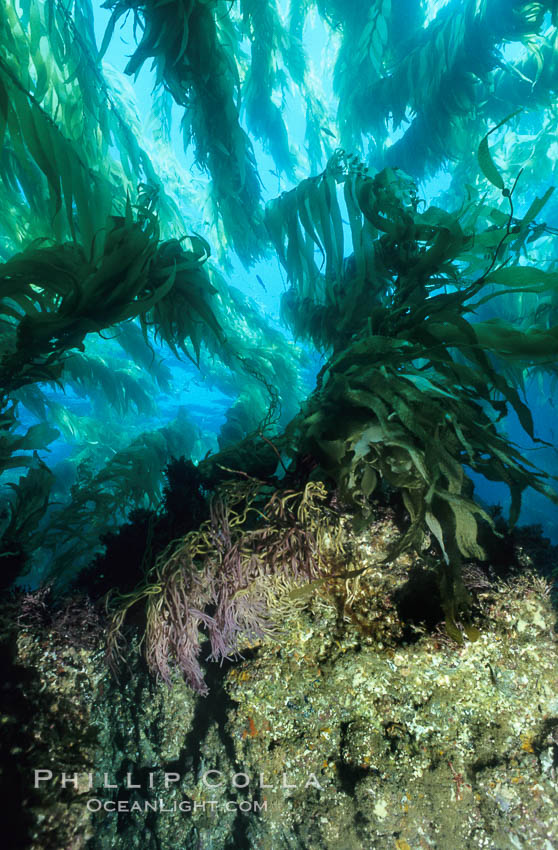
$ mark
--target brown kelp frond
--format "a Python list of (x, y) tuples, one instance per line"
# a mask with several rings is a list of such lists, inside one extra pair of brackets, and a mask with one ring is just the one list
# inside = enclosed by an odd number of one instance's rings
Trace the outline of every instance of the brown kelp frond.
[[(360, 88), (354, 102), (354, 111), (364, 132), (377, 127), (380, 114), (386, 120), (390, 112), (395, 127), (412, 118), (401, 139), (385, 150), (381, 163), (401, 167), (418, 178), (434, 171), (439, 163), (447, 159), (458, 159), (467, 155), (467, 141), (471, 133), (482, 133), (483, 121), (491, 118), (490, 106), (498, 111), (492, 114), (500, 115), (508, 108), (506, 102), (487, 104), (492, 92), (494, 75), (499, 72), (501, 64), (497, 47), (506, 41), (520, 41), (535, 48), (535, 39), (543, 27), (544, 4), (521, 1), (495, 0), (481, 4), (471, 0), (448, 3), (425, 28), (417, 27), (403, 48), (404, 53), (388, 73)], [(380, 106), (374, 115), (364, 106), (371, 101)], [(399, 11), (395, 23), (401, 19)]]
[[(114, 218), (109, 221), (103, 252), (98, 261), (88, 256), (81, 245), (74, 243), (27, 249), (0, 266), (0, 297), (5, 326), (16, 333), (15, 349), (0, 365), (2, 390), (7, 393), (21, 385), (40, 379), (42, 368), (58, 362), (67, 349), (82, 347), (85, 336), (145, 311), (156, 297), (162, 297), (164, 291), (153, 292), (149, 278), (149, 267), (157, 248), (157, 231), (152, 228), (144, 229), (140, 223), (132, 221), (131, 209), (125, 219)], [(170, 277), (165, 284), (169, 289), (173, 282)]]
[[(152, 325), (156, 335), (166, 342), (177, 356), (180, 350), (199, 364), (201, 345), (211, 334), (216, 339), (211, 348), (216, 348), (216, 343), (224, 344), (224, 333), (215, 314), (211, 296), (218, 292), (212, 284), (204, 265), (210, 252), (208, 243), (200, 237), (192, 235), (187, 238), (190, 244), (189, 249), (184, 249), (179, 240), (170, 240), (161, 244), (158, 249), (154, 264), (155, 284), (163, 285), (168, 274), (173, 274), (173, 284), (142, 319), (144, 326)], [(185, 345), (189, 340), (194, 350), (194, 358)]]
[[(483, 304), (505, 293), (535, 292), (542, 295), (556, 291), (558, 277), (553, 273), (510, 261), (529, 233), (533, 237), (536, 217), (549, 197), (549, 193), (532, 205), (522, 220), (515, 220), (510, 189), (502, 192), (511, 206), (509, 215), (480, 201), (467, 204), (455, 215), (432, 206), (421, 213), (414, 183), (399, 170), (387, 169), (372, 178), (357, 160), (338, 150), (325, 171), (266, 205), (266, 225), (292, 285), (283, 302), (284, 314), (298, 335), (310, 337), (320, 348), (341, 347), (366, 327), (371, 337), (391, 338), (393, 348), (402, 348), (412, 340), (423, 345), (438, 345), (445, 332), (448, 346), (460, 345), (467, 357), (490, 369), (484, 353), (485, 347), (503, 357), (512, 356), (511, 347), (517, 343), (523, 356), (543, 359), (535, 339), (545, 348), (548, 359), (554, 355), (552, 328), (534, 328), (531, 338), (520, 329), (512, 340), (508, 323), (496, 319), (486, 323), (467, 320)], [(341, 224), (345, 217), (350, 224), (350, 241)], [(484, 153), (480, 164), (488, 168)]]
[(145, 604), (147, 623), (144, 646), (149, 668), (169, 684), (173, 667), (177, 667), (192, 687), (202, 694), (208, 693), (199, 660), (203, 631), (207, 634), (211, 646), (209, 659), (215, 661), (238, 655), (242, 646), (260, 640), (273, 632), (275, 612), (280, 600), (294, 588), (322, 576), (326, 568), (325, 549), (343, 551), (339, 529), (330, 522), (323, 508), (326, 492), (321, 482), (309, 482), (303, 492), (276, 491), (266, 500), (259, 481), (245, 480), (224, 488), (212, 503), (210, 519), (180, 541), (174, 543), (159, 559), (148, 575), (144, 586), (117, 601), (109, 633), (109, 655), (118, 656), (126, 613), (135, 604)]
[[(345, 147), (364, 153), (368, 146), (369, 164), (376, 168), (399, 167), (418, 178), (433, 173), (448, 160), (469, 168), (472, 135), (481, 136), (487, 122), (496, 121), (514, 109), (528, 105), (553, 109), (556, 53), (555, 34), (545, 14), (554, 5), (524, 0), (466, 0), (454, 0), (437, 9), (419, 0), (355, 0), (349, 4), (343, 0), (300, 0), (289, 4), (292, 33), (301, 37), (306, 22), (315, 8), (339, 44), (333, 59), (333, 87), (338, 98), (337, 125), (338, 141)], [(504, 57), (504, 44), (513, 42), (524, 47), (515, 58)], [(393, 140), (393, 131), (399, 131), (400, 138)]]
[[(344, 496), (365, 509), (370, 495), (381, 480), (402, 492), (417, 534), (424, 519), (447, 552), (449, 544), (441, 529), (464, 557), (483, 557), (477, 542), (477, 517), (490, 521), (483, 510), (471, 500), (472, 488), (462, 466), (468, 466), (492, 480), (504, 481), (510, 489), (512, 500), (512, 521), (518, 517), (521, 493), (529, 485), (555, 497), (545, 482), (547, 476), (535, 469), (497, 430), (496, 422), (502, 403), (494, 400), (492, 383), (470, 368), (460, 365), (455, 373), (463, 379), (463, 387), (451, 380), (453, 368), (442, 360), (428, 358), (419, 369), (413, 363), (419, 356), (415, 347), (395, 352), (364, 335), (345, 351), (343, 358), (331, 361), (321, 389), (307, 409), (302, 428), (302, 451), (309, 451), (339, 485)], [(344, 410), (342, 423), (334, 411)]]
[(28, 454), (21, 455), (17, 452), (32, 452), (44, 448), (59, 436), (59, 432), (48, 424), (42, 423), (30, 426), (22, 435), (17, 415), (17, 402), (9, 403), (1, 409), (0, 418), (0, 472), (9, 469), (28, 467), (33, 465), (33, 457)]
[[(40, 523), (47, 511), (50, 492), (55, 478), (35, 452), (28, 464), (29, 468), (25, 476), (20, 477), (18, 483), (10, 483), (6, 486), (12, 490), (11, 497), (5, 501), (0, 519), (0, 588), (5, 589), (20, 575), (26, 571), (29, 559), (41, 541), (42, 535), (39, 529)], [(29, 432), (26, 438), (20, 438), (24, 448), (30, 448), (33, 442)]]
[(127, 322), (118, 326), (114, 333), (114, 339), (129, 358), (140, 368), (149, 374), (163, 392), (169, 392), (172, 378), (172, 373), (169, 367), (153, 349), (146, 339), (137, 320), (133, 322)]
[(131, 365), (123, 369), (121, 361), (76, 352), (65, 359), (62, 377), (78, 396), (84, 397), (88, 396), (98, 403), (102, 398), (118, 414), (123, 415), (134, 409), (136, 413), (152, 414), (157, 410), (153, 397), (153, 384), (140, 369)]
[[(0, 409), (0, 474), (7, 473), (8, 483), (3, 482), (4, 489), (0, 514), (0, 558), (1, 570), (0, 587), (6, 587), (29, 567), (29, 560), (43, 539), (38, 529), (40, 524), (47, 511), (49, 497), (55, 477), (37, 455), (38, 450), (43, 450), (60, 436), (60, 431), (45, 422), (21, 429), (17, 413), (18, 403), (13, 401), (4, 404)], [(27, 473), (16, 482), (8, 480), (15, 469), (27, 469)]]
[(99, 550), (101, 537), (124, 521), (133, 509), (157, 509), (161, 501), (165, 468), (171, 459), (185, 452), (195, 456), (198, 428), (183, 414), (174, 421), (156, 430), (142, 433), (128, 444), (116, 451), (110, 450), (103, 443), (98, 447), (104, 462), (95, 458), (89, 445), (79, 453), (81, 461), (77, 466), (77, 479), (70, 489), (69, 497), (64, 493), (64, 503), (53, 508), (41, 542), (43, 551), (49, 554), (52, 581), (63, 582), (87, 565), (93, 553)]
[(97, 251), (102, 250), (102, 229), (112, 209), (112, 200), (135, 194), (138, 183), (149, 183), (157, 188), (159, 213), (166, 227), (175, 232), (185, 229), (180, 212), (159, 178), (156, 165), (140, 142), (140, 133), (125, 98), (105, 78), (87, 13), (78, 3), (73, 10), (59, 0), (35, 0), (18, 4), (5, 0), (0, 18), (0, 40), (5, 48), (0, 63), (0, 177), (3, 193), (0, 221), (14, 248), (52, 232), (57, 242), (73, 238), (83, 244), (87, 253), (95, 238)]
[[(243, 24), (250, 40), (251, 60), (244, 83), (242, 91), (249, 129), (257, 139), (263, 141), (272, 156), (278, 171), (292, 177), (295, 159), (290, 149), (287, 129), (281, 108), (274, 102), (273, 96), (281, 92), (284, 101), (284, 91), (286, 87), (285, 73), (280, 69), (280, 59), (292, 65), (289, 61), (299, 46), (282, 25), (275, 2), (262, 3), (257, 0), (243, 0), (242, 5)], [(298, 55), (299, 70), (304, 71), (304, 58)]]
[(113, 10), (101, 51), (107, 46), (119, 18), (131, 10), (142, 33), (141, 41), (126, 68), (127, 74), (136, 74), (147, 59), (152, 58), (157, 72), (157, 85), (163, 84), (177, 103), (185, 108), (182, 124), (186, 144), (193, 138), (198, 163), (209, 170), (212, 180), (211, 200), (217, 217), (221, 218), (226, 236), (242, 260), (248, 264), (258, 257), (264, 248), (259, 178), (257, 172), (251, 142), (240, 124), (238, 103), (240, 81), (235, 53), (232, 47), (236, 40), (227, 15), (227, 4), (218, 0), (207, 2), (194, 1), (190, 3), (172, 2), (155, 5), (145, 2), (137, 4), (124, 0), (109, 0), (104, 5)]
[(157, 220), (140, 212), (136, 221), (128, 204), (125, 217), (109, 217), (101, 257), (95, 258), (87, 255), (83, 247), (75, 242), (45, 247), (30, 247), (0, 266), (0, 309), (5, 332), (14, 336), (13, 348), (0, 363), (0, 381), (4, 393), (45, 377), (45, 371), (60, 366), (60, 358), (71, 348), (82, 348), (86, 336), (139, 315), (145, 331), (150, 324), (175, 351), (178, 344), (183, 348), (189, 336), (198, 358), (202, 338), (212, 333), (221, 338), (221, 331), (208, 300), (213, 291), (206, 274), (199, 268), (208, 256), (204, 247), (196, 248), (201, 240), (191, 236), (195, 248), (184, 252), (178, 240), (159, 243)]

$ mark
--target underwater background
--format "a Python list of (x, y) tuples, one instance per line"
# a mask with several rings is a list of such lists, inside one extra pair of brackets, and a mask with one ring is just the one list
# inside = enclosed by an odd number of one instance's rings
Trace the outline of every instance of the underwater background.
[[(177, 16), (167, 3), (151, 19), (150, 6), (9, 3), (3, 11), (3, 165), (2, 257), (19, 263), (3, 270), (4, 371), (21, 370), (5, 378), (8, 439), (2, 480), (15, 515), (25, 499), (20, 465), (36, 488), (31, 516), (18, 518), (17, 538), (32, 586), (50, 576), (67, 581), (98, 549), (101, 535), (121, 523), (133, 508), (156, 508), (160, 501), (164, 467), (171, 457), (201, 458), (266, 426), (268, 435), (281, 433), (314, 388), (317, 373), (339, 341), (338, 328), (329, 326), (322, 307), (344, 313), (344, 302), (322, 291), (324, 279), (339, 288), (357, 238), (344, 210), (323, 212), (318, 199), (304, 198), (297, 223), (288, 220), (293, 211), (275, 200), (323, 169), (341, 148), (372, 175), (393, 166), (415, 181), (417, 210), (436, 207), (462, 221), (467, 205), (479, 204), (471, 231), (492, 228), (500, 239), (508, 223), (509, 206), (500, 187), (514, 187), (512, 223), (524, 221), (520, 237), (505, 239), (494, 267), (515, 263), (552, 274), (554, 258), (554, 60), (553, 3), (376, 3), (273, 3), (191, 4)], [(150, 241), (129, 250), (150, 250), (159, 242), (160, 285), (166, 286), (177, 257), (186, 262), (170, 292), (149, 310), (140, 302), (151, 289), (124, 285), (96, 315), (66, 287), (87, 285), (68, 268), (69, 281), (55, 280), (59, 245), (102, 256), (107, 216), (129, 215)], [(555, 473), (554, 429), (555, 346), (523, 359), (519, 339), (508, 338), (505, 367), (534, 421), (534, 435), (547, 443), (532, 443), (508, 397), (497, 424), (537, 467)], [(553, 327), (553, 281), (522, 277), (472, 315), (475, 319), (500, 317), (526, 333)], [(556, 510), (545, 497), (527, 488), (520, 514), (522, 523), (538, 523), (556, 541)], [(509, 509), (507, 486), (488, 480), (472, 465), (477, 499)], [(455, 268), (449, 275), (440, 261), (429, 270), (447, 289), (468, 259), (444, 246)], [(490, 137), (490, 174), (476, 155), (483, 135), (504, 120)], [(118, 276), (95, 282), (93, 261), (91, 300), (103, 299)], [(486, 268), (498, 245), (483, 239)], [(46, 263), (36, 279), (24, 261)]]
[[(43, 632), (68, 673), (80, 652), (85, 686), (104, 707), (93, 718), (88, 697), (71, 706), (79, 728), (99, 727), (108, 769), (125, 775), (130, 741), (118, 749), (118, 710), (168, 753), (163, 761), (197, 773), (213, 759), (240, 768), (228, 736), (237, 736), (254, 771), (273, 758), (256, 750), (269, 722), (261, 707), (285, 705), (281, 692), (262, 692), (252, 668), (231, 667), (232, 659), (257, 662), (269, 677), (291, 678), (272, 640), (307, 659), (316, 683), (327, 658), (336, 684), (388, 676), (392, 660), (355, 660), (362, 647), (396, 652), (421, 640), (441, 651), (487, 652), (464, 660), (456, 689), (465, 690), (483, 665), (499, 699), (509, 700), (509, 724), (523, 696), (512, 675), (513, 651), (495, 672), (494, 640), (511, 639), (499, 587), (540, 657), (539, 676), (550, 675), (558, 529), (557, 381), (558, 377), (558, 109), (558, 3), (511, 0), (220, 0), (0, 0), (0, 556), (8, 678), (20, 663), (39, 670)], [(356, 802), (370, 778), (372, 735), (353, 714), (331, 717), (332, 683), (307, 713), (308, 694), (293, 673), (293, 694), (281, 735), (312, 736), (312, 713), (320, 717), (318, 737), (341, 752), (339, 786)], [(312, 844), (308, 811), (297, 839), (276, 827), (258, 837), (234, 825), (222, 833), (198, 824), (182, 837), (186, 847), (411, 847), (398, 826), (367, 844), (357, 827), (343, 846), (341, 824)], [(135, 830), (76, 827), (75, 847), (133, 846), (149, 833), (156, 847), (170, 847), (171, 836), (146, 822)], [(548, 703), (544, 735), (527, 714), (528, 755), (552, 751), (548, 771), (556, 770), (555, 705)], [(441, 719), (393, 716), (380, 746), (416, 769), (413, 747), (399, 750), (397, 727), (446, 722), (447, 697)], [(164, 742), (148, 701), (166, 718), (187, 705), (188, 720)], [(474, 774), (455, 772), (463, 747), (448, 761), (455, 802)], [(471, 709), (477, 727), (489, 725), (493, 701)], [(249, 719), (231, 734), (237, 710), (252, 693)], [(433, 669), (418, 655), (413, 662), (429, 682)], [(158, 760), (137, 746), (142, 771)], [(519, 605), (523, 594), (541, 603), (527, 614)], [(502, 823), (492, 844), (465, 845), (507, 847)], [(390, 690), (367, 698), (401, 702)], [(541, 827), (540, 848), (557, 846)], [(13, 629), (25, 633), (14, 656)], [(84, 736), (83, 759), (96, 760)]]

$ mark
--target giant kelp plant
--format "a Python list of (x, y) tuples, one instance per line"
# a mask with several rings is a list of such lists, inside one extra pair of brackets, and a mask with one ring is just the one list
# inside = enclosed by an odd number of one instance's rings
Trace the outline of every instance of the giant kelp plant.
[[(204, 689), (198, 664), (200, 626), (209, 630), (215, 659), (236, 652), (238, 634), (253, 638), (270, 625), (279, 589), (323, 578), (322, 552), (308, 505), (329, 488), (360, 524), (368, 522), (372, 499), (388, 491), (400, 493), (408, 523), (397, 548), (419, 545), (427, 532), (439, 545), (443, 596), (449, 628), (467, 605), (459, 577), (462, 559), (485, 557), (481, 538), (492, 531), (492, 518), (475, 496), (470, 471), (510, 488), (512, 525), (528, 486), (556, 500), (549, 477), (525, 459), (503, 430), (511, 411), (531, 439), (537, 439), (524, 387), (532, 375), (555, 377), (558, 347), (554, 229), (546, 224), (555, 210), (552, 181), (557, 152), (544, 149), (555, 124), (556, 2), (451, 1), (439, 9), (420, 0), (359, 2), (221, 0), (151, 3), (111, 2), (105, 37), (97, 43), (89, 0), (1, 0), (0, 13), (0, 141), (1, 470), (7, 495), (1, 530), (4, 587), (29, 570), (38, 579), (69, 583), (132, 511), (154, 512), (141, 533), (148, 536), (161, 518), (163, 471), (171, 459), (187, 455), (196, 463), (210, 518), (199, 529), (177, 522), (157, 525), (183, 538), (168, 550), (162, 542), (136, 566), (139, 588), (124, 599), (112, 625), (115, 643), (126, 612), (139, 600), (146, 601), (149, 665), (165, 676), (174, 657), (198, 690)], [(276, 256), (288, 277), (280, 308), (286, 334), (241, 290), (250, 265)], [(218, 435), (177, 402), (187, 380), (220, 392), (230, 401)], [(323, 39), (335, 54), (332, 90), (319, 83), (307, 33), (317, 15)], [(142, 124), (133, 92), (119, 72), (136, 77), (149, 60), (155, 75), (151, 117)], [(104, 59), (130, 12), (136, 44), (128, 61), (115, 71)], [(440, 166), (451, 178), (442, 201), (427, 204), (420, 197)], [(279, 196), (263, 202), (268, 171), (279, 183)], [(177, 108), (187, 155), (175, 147)], [(517, 92), (525, 83), (529, 109), (518, 113)], [(44, 453), (48, 444), (61, 457), (52, 470)], [(304, 117), (304, 147), (299, 123), (288, 119), (297, 108)], [(300, 501), (298, 512), (283, 507), (293, 492)], [(231, 502), (231, 480), (246, 487)], [(512, 57), (502, 47), (510, 41), (522, 47)], [(319, 358), (315, 386), (307, 378)], [(17, 482), (11, 470), (28, 468)], [(235, 255), (246, 270), (234, 273)]]

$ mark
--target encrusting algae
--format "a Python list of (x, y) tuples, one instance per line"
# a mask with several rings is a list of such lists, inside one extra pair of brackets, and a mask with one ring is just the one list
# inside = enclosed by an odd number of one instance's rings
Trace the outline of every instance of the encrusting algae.
[[(410, 573), (428, 568), (418, 556), (400, 555), (388, 569), (378, 567), (398, 532), (391, 515), (379, 509), (371, 530), (355, 533), (347, 517), (339, 517), (340, 538), (363, 570), (358, 576), (319, 583), (310, 598), (286, 611), (279, 630), (237, 644), (245, 659), (223, 668), (211, 664), (205, 669), (211, 692), (201, 703), (178, 675), (172, 674), (172, 689), (151, 679), (130, 650), (118, 685), (103, 665), (101, 639), (97, 649), (73, 650), (59, 634), (35, 626), (23, 627), (18, 638), (18, 661), (31, 677), (27, 692), (41, 710), (28, 720), (34, 743), (26, 759), (53, 772), (52, 782), (45, 781), (29, 800), (36, 836), (30, 850), (61, 846), (61, 836), (73, 834), (73, 847), (85, 847), (87, 836), (95, 835), (94, 846), (119, 848), (148, 829), (163, 847), (181, 845), (227, 847), (232, 833), (250, 847), (359, 848), (414, 847), (527, 848), (546, 850), (556, 838), (553, 814), (557, 802), (556, 759), (558, 720), (555, 617), (547, 583), (524, 564), (511, 570), (506, 581), (492, 579), (487, 568), (466, 567), (464, 580), (473, 596), (478, 640), (454, 643), (443, 628), (429, 632), (419, 621), (402, 621), (397, 609)], [(81, 776), (79, 789), (60, 789), (60, 772), (83, 772), (82, 763), (95, 772), (93, 790)], [(72, 746), (49, 751), (48, 726), (54, 722)], [(103, 812), (102, 805), (117, 798), (127, 802), (127, 821)], [(64, 824), (42, 819), (40, 808), (67, 805)], [(159, 797), (164, 797), (167, 813), (147, 814)], [(101, 811), (84, 814), (89, 799), (100, 800)], [(171, 814), (180, 803), (189, 806), (187, 816)], [(105, 772), (114, 788), (103, 788)], [(174, 776), (165, 789), (165, 772)]]

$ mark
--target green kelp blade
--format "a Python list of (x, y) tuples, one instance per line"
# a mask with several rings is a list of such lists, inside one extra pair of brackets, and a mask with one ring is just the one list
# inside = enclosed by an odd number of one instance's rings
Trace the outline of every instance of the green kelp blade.
[(480, 168), (483, 174), (494, 186), (503, 191), (505, 187), (505, 183), (492, 158), (488, 145), (488, 133), (482, 140), (479, 146), (477, 155)]
[(539, 293), (558, 291), (558, 273), (545, 271), (535, 266), (524, 265), (522, 266), (510, 266), (502, 267), (491, 272), (485, 280), (489, 283), (494, 283), (502, 285), (511, 290)]
[(520, 235), (526, 231), (529, 224), (536, 219), (555, 191), (555, 186), (550, 186), (541, 198), (537, 197), (534, 199), (522, 220), (520, 227)]
[(315, 579), (306, 584), (295, 588), (286, 595), (286, 599), (300, 602), (305, 601), (313, 595), (315, 590), (324, 585), (329, 581), (336, 579), (345, 580), (356, 577), (364, 573), (369, 567), (369, 565), (363, 567), (336, 574), (332, 574)]
[(489, 131), (482, 140), (479, 146), (477, 156), (480, 168), (485, 177), (495, 186), (503, 192), (505, 188), (505, 183), (498, 169), (495, 164), (489, 149), (488, 142), (489, 136), (523, 110), (519, 109), (507, 116)]
[(19, 440), (17, 448), (20, 449), (31, 450), (42, 449), (47, 445), (55, 440), (61, 435), (57, 429), (46, 423), (40, 423), (30, 427), (25, 435)]

